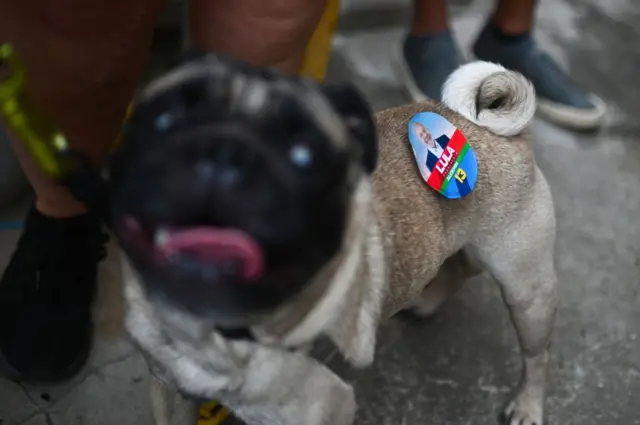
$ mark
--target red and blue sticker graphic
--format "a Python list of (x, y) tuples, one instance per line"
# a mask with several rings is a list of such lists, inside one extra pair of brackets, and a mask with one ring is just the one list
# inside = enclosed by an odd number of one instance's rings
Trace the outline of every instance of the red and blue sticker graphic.
[(477, 178), (477, 163), (475, 155), (462, 132), (440, 115), (429, 112), (415, 114), (409, 122), (409, 138), (421, 175), (428, 185), (446, 197), (452, 199), (459, 199), (470, 193), (474, 186)]

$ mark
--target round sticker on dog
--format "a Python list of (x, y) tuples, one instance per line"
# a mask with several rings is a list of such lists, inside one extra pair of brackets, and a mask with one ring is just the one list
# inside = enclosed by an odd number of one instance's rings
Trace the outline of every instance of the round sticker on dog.
[(477, 162), (473, 151), (462, 132), (440, 115), (429, 112), (416, 114), (409, 122), (409, 138), (420, 173), (429, 186), (446, 197), (452, 199), (456, 199), (466, 196), (474, 187), (477, 177)]

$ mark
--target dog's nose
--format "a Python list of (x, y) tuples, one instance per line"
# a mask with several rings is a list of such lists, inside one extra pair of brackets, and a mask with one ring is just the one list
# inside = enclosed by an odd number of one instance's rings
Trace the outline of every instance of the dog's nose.
[(231, 139), (224, 140), (215, 140), (211, 142), (210, 146), (207, 150), (206, 154), (196, 159), (195, 168), (196, 175), (201, 182), (208, 185), (213, 184), (229, 189), (241, 184), (256, 166), (258, 158), (254, 148), (244, 141)]

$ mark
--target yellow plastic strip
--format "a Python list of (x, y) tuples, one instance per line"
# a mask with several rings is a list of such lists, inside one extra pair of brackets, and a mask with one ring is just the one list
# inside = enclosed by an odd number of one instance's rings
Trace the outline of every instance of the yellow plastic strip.
[(340, 0), (327, 0), (327, 2), (324, 13), (308, 45), (303, 66), (300, 73), (301, 75), (311, 77), (321, 81), (325, 80), (328, 65), (331, 54), (333, 38), (338, 21), (340, 6)]

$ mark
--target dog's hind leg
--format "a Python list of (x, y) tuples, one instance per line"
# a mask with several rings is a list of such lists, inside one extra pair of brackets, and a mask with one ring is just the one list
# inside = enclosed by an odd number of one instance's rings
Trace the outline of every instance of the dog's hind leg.
[(478, 274), (482, 271), (478, 266), (469, 256), (467, 252), (460, 250), (447, 259), (436, 275), (423, 290), (419, 298), (413, 302), (408, 311), (421, 318), (426, 318), (431, 316), (452, 296), (461, 289), (465, 282), (470, 278)]
[(523, 374), (516, 396), (507, 406), (504, 413), (505, 423), (509, 425), (542, 425), (546, 380), (549, 358), (548, 348), (557, 308), (557, 280), (554, 268), (555, 220), (552, 198), (546, 183), (540, 171), (536, 169), (532, 198), (518, 220), (506, 225), (502, 223), (493, 227), (492, 231), (484, 233), (473, 244), (478, 256), (500, 285), (504, 301), (509, 308), (511, 319), (516, 329), (524, 361)]

